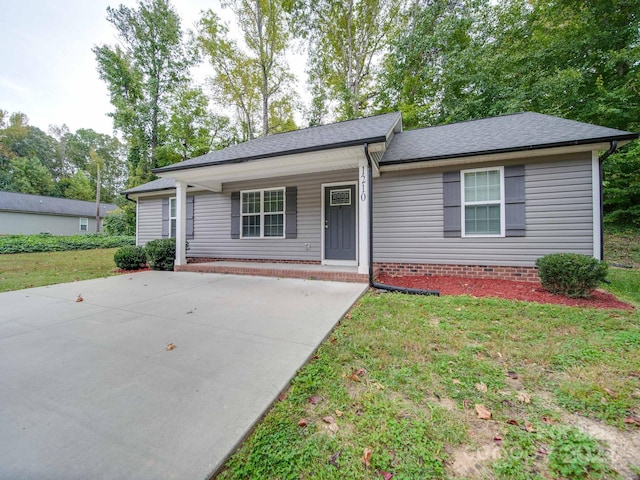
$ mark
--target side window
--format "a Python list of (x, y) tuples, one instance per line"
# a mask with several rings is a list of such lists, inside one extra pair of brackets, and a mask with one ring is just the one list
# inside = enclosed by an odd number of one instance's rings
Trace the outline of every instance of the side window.
[(88, 218), (84, 218), (84, 217), (79, 219), (79, 230), (82, 231), (88, 231)]
[(462, 236), (505, 236), (504, 171), (503, 167), (492, 168), (465, 170), (461, 171), (462, 215), (461, 225), (462, 229)]
[(170, 238), (176, 238), (176, 199), (177, 198), (173, 197), (169, 199), (169, 211), (170, 233)]

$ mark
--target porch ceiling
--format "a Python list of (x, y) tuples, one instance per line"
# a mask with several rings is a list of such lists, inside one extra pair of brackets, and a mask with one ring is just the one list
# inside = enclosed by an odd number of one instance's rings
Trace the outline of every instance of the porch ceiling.
[[(193, 186), (217, 192), (222, 192), (224, 183), (278, 177), (350, 169), (357, 169), (365, 159), (363, 146), (350, 147), (277, 157), (233, 163), (227, 163), (189, 169), (157, 173), (159, 177), (173, 178), (177, 181), (181, 181)], [(384, 144), (377, 144), (369, 146), (370, 151), (384, 151)]]

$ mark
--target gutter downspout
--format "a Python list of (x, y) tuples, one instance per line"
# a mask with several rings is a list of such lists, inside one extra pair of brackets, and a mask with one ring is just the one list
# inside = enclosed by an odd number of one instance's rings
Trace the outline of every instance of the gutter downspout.
[(374, 281), (373, 274), (373, 205), (372, 193), (373, 191), (372, 184), (372, 160), (369, 153), (368, 143), (364, 143), (364, 151), (368, 164), (368, 204), (369, 208), (368, 215), (368, 239), (369, 247), (368, 251), (369, 257), (369, 285), (374, 288), (387, 291), (418, 295), (430, 295), (439, 296), (441, 292), (433, 290), (427, 290), (399, 287), (378, 283)]
[(606, 159), (617, 150), (617, 146), (618, 144), (617, 140), (612, 140), (610, 143), (610, 148), (603, 154), (599, 158), (599, 172), (600, 178), (599, 185), (600, 207), (600, 223), (599, 227), (600, 231), (600, 260), (604, 260), (604, 236), (603, 221), (604, 217), (603, 198), (603, 164)]

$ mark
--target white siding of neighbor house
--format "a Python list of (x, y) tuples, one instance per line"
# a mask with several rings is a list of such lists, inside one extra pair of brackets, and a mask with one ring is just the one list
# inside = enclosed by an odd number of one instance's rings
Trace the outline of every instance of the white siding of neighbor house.
[(149, 241), (162, 238), (162, 197), (146, 197), (138, 200), (137, 221), (137, 237), (138, 245), (143, 246)]
[[(223, 193), (207, 192), (188, 192), (194, 195), (194, 238), (188, 241), (189, 248), (187, 252), (187, 257), (207, 257), (222, 258), (321, 261), (321, 184), (357, 180), (357, 170), (347, 170), (299, 176), (294, 176), (223, 184)], [(252, 239), (232, 239), (230, 231), (231, 219), (231, 193), (235, 191), (272, 188), (278, 187), (297, 187), (297, 238), (293, 239), (274, 238)], [(139, 199), (139, 218), (138, 222), (139, 244), (144, 245), (147, 241), (161, 237), (162, 213), (162, 202), (161, 197)]]
[(80, 217), (74, 216), (42, 214), (0, 211), (0, 234), (32, 234), (49, 233), (53, 235), (72, 235), (92, 233), (96, 233), (96, 221), (95, 217), (88, 217), (88, 228), (85, 232), (80, 230)]
[(443, 264), (533, 266), (538, 257), (555, 252), (573, 252), (593, 255), (592, 155), (588, 152), (525, 165), (526, 236), (498, 238), (443, 238), (443, 201), (442, 172), (434, 173), (425, 170), (385, 173), (374, 182), (374, 262)]

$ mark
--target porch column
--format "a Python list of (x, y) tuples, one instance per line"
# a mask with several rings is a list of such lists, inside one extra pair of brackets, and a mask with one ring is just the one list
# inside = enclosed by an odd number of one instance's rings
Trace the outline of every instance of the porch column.
[(184, 182), (176, 180), (176, 250), (175, 265), (186, 265), (186, 200), (187, 184)]
[(361, 158), (359, 162), (358, 193), (358, 273), (363, 274), (367, 274), (369, 270), (369, 250), (368, 227), (369, 209), (368, 186), (368, 167), (366, 158)]

